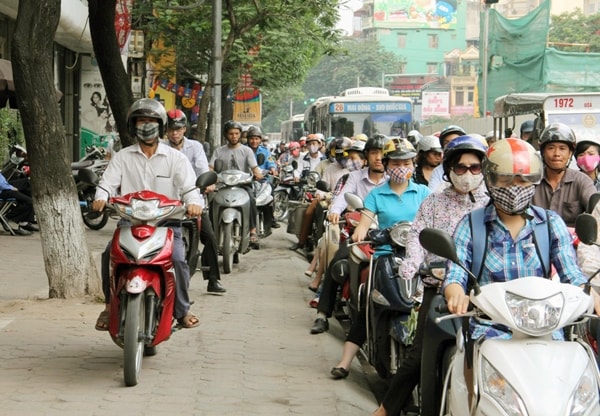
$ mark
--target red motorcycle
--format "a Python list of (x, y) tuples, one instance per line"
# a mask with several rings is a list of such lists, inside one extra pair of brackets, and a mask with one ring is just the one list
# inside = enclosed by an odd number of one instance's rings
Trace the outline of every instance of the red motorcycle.
[[(170, 337), (173, 330), (173, 313), (175, 298), (175, 274), (171, 258), (174, 239), (173, 230), (168, 226), (181, 226), (186, 210), (181, 201), (169, 199), (163, 195), (145, 190), (109, 199), (109, 205), (121, 218), (128, 221), (131, 225), (124, 225), (116, 229), (112, 241), (110, 256), (111, 271), (110, 276), (110, 317), (109, 332), (114, 342), (124, 349), (124, 381), (127, 386), (137, 385), (141, 370), (143, 355), (156, 355), (156, 346)], [(208, 172), (199, 177), (196, 184), (199, 189), (216, 182), (216, 173)]]

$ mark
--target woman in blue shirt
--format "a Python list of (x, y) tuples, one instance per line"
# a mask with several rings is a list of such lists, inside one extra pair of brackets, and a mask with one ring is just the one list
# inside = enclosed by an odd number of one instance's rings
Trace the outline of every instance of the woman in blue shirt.
[[(356, 242), (364, 240), (371, 224), (377, 216), (378, 228), (385, 229), (401, 221), (413, 221), (422, 201), (432, 192), (427, 186), (417, 184), (411, 179), (414, 172), (416, 152), (413, 146), (406, 138), (393, 138), (388, 141), (383, 150), (383, 162), (389, 181), (385, 184), (372, 190), (366, 197), (364, 203), (365, 208), (361, 213), (361, 219), (352, 236), (352, 240)], [(366, 317), (363, 310), (354, 321), (344, 344), (342, 359), (331, 371), (331, 375), (336, 379), (346, 378), (349, 374), (348, 369), (354, 357), (366, 339)], [(374, 257), (392, 253), (392, 246), (386, 245), (377, 247)]]

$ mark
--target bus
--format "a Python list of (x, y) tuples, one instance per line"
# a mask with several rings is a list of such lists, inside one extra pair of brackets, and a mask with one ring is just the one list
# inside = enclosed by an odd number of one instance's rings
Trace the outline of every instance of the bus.
[(538, 139), (543, 129), (550, 124), (558, 122), (565, 124), (572, 128), (578, 140), (600, 137), (600, 93), (594, 92), (544, 92), (542, 93), (513, 93), (497, 98), (494, 103), (494, 131), (505, 131), (505, 136), (509, 137), (513, 131), (519, 131), (517, 116), (524, 116), (528, 119), (534, 119), (534, 140)]
[(292, 118), (281, 123), (281, 139), (284, 143), (288, 143), (292, 141), (296, 141), (302, 137), (305, 133), (304, 128), (304, 114), (297, 114), (292, 116)]
[(410, 98), (398, 96), (390, 96), (388, 90), (384, 88), (361, 87), (344, 90), (339, 96), (320, 97), (308, 107), (304, 114), (305, 129), (310, 133), (321, 133), (326, 137), (352, 137), (361, 133), (365, 134), (370, 137), (377, 133), (392, 136), (406, 137), (407, 133), (414, 128), (413, 121), (413, 104)]

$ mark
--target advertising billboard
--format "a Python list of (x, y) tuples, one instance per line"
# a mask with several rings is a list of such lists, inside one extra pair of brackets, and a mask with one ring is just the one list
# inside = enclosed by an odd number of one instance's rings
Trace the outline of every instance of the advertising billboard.
[(457, 6), (457, 0), (375, 0), (373, 4), (373, 26), (377, 28), (435, 28), (452, 29), (456, 28)]

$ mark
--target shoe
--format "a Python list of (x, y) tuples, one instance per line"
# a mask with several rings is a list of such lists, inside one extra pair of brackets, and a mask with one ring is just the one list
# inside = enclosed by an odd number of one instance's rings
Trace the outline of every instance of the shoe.
[(19, 228), (22, 229), (32, 232), (37, 232), (39, 231), (39, 227), (31, 223), (27, 223), (23, 225), (19, 225)]
[(336, 367), (331, 370), (331, 376), (335, 379), (344, 379), (349, 376), (349, 371), (341, 367)]
[(275, 228), (280, 228), (280, 224), (276, 222), (273, 222), (271, 226), (271, 228), (277, 229)]
[(309, 285), (308, 284), (308, 289), (313, 292), (316, 293), (317, 293), (317, 292), (319, 288), (317, 286), (316, 288)]
[(26, 236), (32, 235), (34, 233), (32, 232), (24, 229), (20, 226), (17, 228), (13, 228), (12, 230), (15, 235)]
[(226, 292), (226, 289), (222, 287), (219, 281), (217, 280), (210, 280), (207, 287), (207, 291), (208, 293), (217, 294), (222, 294)]
[(317, 318), (314, 322), (313, 326), (310, 331), (311, 334), (319, 334), (329, 330), (329, 325), (327, 319), (321, 318)]
[(320, 300), (319, 296), (315, 296), (309, 303), (309, 306), (314, 309), (317, 309), (319, 304), (319, 300)]
[(289, 248), (289, 249), (293, 251), (300, 250), (298, 249), (303, 249), (304, 247), (304, 246), (298, 243), (296, 243)]

